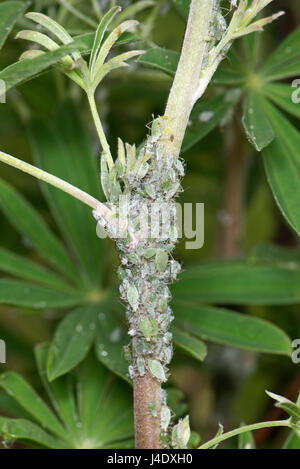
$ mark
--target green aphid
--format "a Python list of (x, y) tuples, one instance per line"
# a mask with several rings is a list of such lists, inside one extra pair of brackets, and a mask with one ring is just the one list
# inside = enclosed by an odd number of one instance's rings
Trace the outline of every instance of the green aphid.
[(138, 357), (137, 360), (137, 366), (138, 372), (140, 376), (144, 376), (145, 374), (145, 361), (143, 357)]
[(150, 198), (155, 199), (156, 197), (156, 193), (153, 187), (150, 183), (146, 183), (144, 186), (144, 189), (147, 194)]
[(140, 263), (140, 259), (136, 253), (130, 253), (128, 256), (128, 260), (133, 264), (138, 265)]
[(131, 284), (128, 289), (127, 292), (127, 297), (128, 301), (134, 312), (136, 312), (138, 308), (139, 304), (139, 295), (136, 286), (133, 284)]
[(156, 405), (154, 401), (150, 401), (148, 405), (149, 410), (151, 414), (153, 417), (157, 417), (157, 412)]
[(139, 179), (143, 179), (146, 175), (148, 172), (150, 167), (148, 163), (144, 162), (145, 163), (142, 163), (137, 173), (138, 180)]
[(165, 313), (167, 311), (168, 303), (167, 299), (165, 298), (161, 298), (159, 301), (158, 308), (161, 313)]
[(101, 173), (101, 184), (103, 192), (107, 200), (109, 200), (110, 199), (109, 194), (109, 177), (108, 168), (106, 160), (105, 153), (103, 152), (101, 156), (100, 164), (101, 168), (100, 175)]
[(153, 318), (142, 317), (140, 320), (139, 325), (140, 330), (145, 338), (147, 339), (145, 340), (150, 340), (152, 337), (157, 335), (158, 331), (158, 325), (157, 321)]
[(148, 360), (148, 365), (150, 372), (154, 378), (158, 379), (160, 382), (164, 382), (167, 380), (166, 377), (164, 369), (161, 363), (157, 360)]
[(168, 263), (169, 257), (167, 252), (163, 250), (158, 250), (156, 254), (155, 261), (156, 267), (159, 272), (164, 272), (166, 268)]
[(148, 248), (148, 249), (144, 251), (143, 255), (146, 259), (150, 259), (152, 257), (156, 254), (156, 249), (154, 248)]
[(170, 423), (171, 417), (171, 412), (168, 406), (164, 405), (161, 408), (161, 427), (163, 431), (167, 431), (167, 429)]
[(175, 196), (175, 195), (178, 191), (180, 187), (180, 182), (178, 181), (173, 183), (172, 183), (168, 189), (166, 191), (165, 189), (166, 198), (169, 199), (170, 199)]
[(177, 425), (174, 426), (172, 433), (172, 447), (175, 449), (186, 449), (191, 433), (189, 423), (189, 416), (187, 416), (183, 419), (180, 419)]
[(164, 121), (162, 117), (158, 117), (152, 122), (151, 129), (151, 136), (154, 140), (158, 140), (161, 137), (163, 129)]

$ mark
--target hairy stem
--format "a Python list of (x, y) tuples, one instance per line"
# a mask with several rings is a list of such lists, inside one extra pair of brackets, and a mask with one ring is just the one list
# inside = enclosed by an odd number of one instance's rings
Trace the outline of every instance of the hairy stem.
[(189, 17), (185, 36), (181, 54), (177, 70), (167, 104), (165, 114), (167, 117), (166, 126), (168, 129), (168, 138), (166, 142), (166, 151), (175, 156), (179, 155), (182, 142), (188, 122), (190, 114), (196, 99), (202, 65), (207, 49), (207, 41), (210, 35), (210, 27), (215, 0), (193, 0), (191, 4)]
[[(159, 182), (156, 189), (157, 199), (159, 200), (163, 185), (168, 176), (168, 163), (164, 168), (159, 161), (159, 148), (167, 159), (169, 155), (174, 162), (178, 156), (188, 121), (194, 102), (194, 98), (198, 85), (202, 62), (206, 49), (206, 40), (209, 34), (210, 22), (213, 12), (214, 0), (192, 0), (186, 32), (181, 56), (167, 105), (165, 114), (167, 118), (157, 144), (149, 140), (150, 147), (154, 154), (153, 158), (157, 167), (162, 167), (152, 181)], [(155, 339), (150, 351), (144, 355), (140, 355), (136, 345), (140, 345), (135, 337), (132, 342), (133, 353), (134, 385), (134, 399), (136, 447), (142, 449), (147, 448), (158, 449), (162, 447), (160, 436), (162, 431), (161, 420), (161, 408), (167, 408), (160, 381), (153, 374), (147, 365), (143, 375), (135, 371), (137, 367), (137, 359), (142, 357), (145, 363), (149, 363), (149, 358), (160, 363), (166, 373), (169, 358), (164, 358), (161, 352), (172, 350), (168, 331), (169, 323), (172, 319), (172, 312), (168, 307), (166, 328), (165, 332), (159, 332), (162, 336), (162, 350), (158, 346), (160, 339)], [(152, 320), (147, 311), (147, 294), (153, 290), (153, 295), (157, 295), (162, 300), (165, 294), (167, 302), (169, 298), (164, 282), (170, 284), (169, 271), (167, 266), (165, 274), (161, 274), (162, 281), (155, 290), (150, 281), (143, 296), (143, 303), (131, 321), (131, 326), (136, 327), (136, 317)], [(159, 322), (162, 315), (156, 306), (155, 315), (155, 320)], [(166, 200), (169, 205), (169, 212), (172, 212), (172, 200), (165, 199), (163, 195), (161, 200)], [(150, 404), (155, 407), (155, 416), (150, 411)], [(157, 243), (157, 248), (162, 251), (165, 245)]]
[(97, 109), (94, 94), (92, 93), (87, 93), (90, 108), (95, 125), (98, 135), (101, 144), (107, 161), (108, 166), (111, 170), (114, 164), (109, 145), (106, 138), (101, 122)]
[(263, 428), (272, 427), (287, 427), (292, 428), (290, 421), (290, 419), (286, 419), (288, 420), (271, 421), (258, 423), (245, 426), (236, 429), (223, 434), (212, 439), (200, 446), (198, 449), (207, 449), (211, 448), (225, 440), (243, 433), (246, 432), (252, 431)]

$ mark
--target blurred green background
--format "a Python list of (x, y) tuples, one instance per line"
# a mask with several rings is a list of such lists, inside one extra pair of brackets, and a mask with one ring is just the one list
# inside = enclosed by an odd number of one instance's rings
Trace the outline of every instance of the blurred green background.
[[(237, 123), (231, 122), (232, 135), (226, 125), (213, 131), (184, 155), (187, 163), (187, 172), (181, 202), (205, 202), (205, 244), (201, 250), (185, 250), (183, 244), (178, 246), (177, 255), (186, 267), (201, 260), (218, 259), (224, 257), (248, 255), (256, 245), (270, 242), (289, 247), (299, 247), (299, 241), (285, 222), (276, 205), (266, 180), (260, 156), (248, 143), (237, 117)], [(214, 434), (219, 421), (227, 428), (242, 422), (250, 423), (270, 417), (280, 417), (280, 410), (272, 410), (272, 404), (263, 391), (267, 388), (295, 400), (300, 386), (300, 368), (285, 357), (257, 354), (210, 344), (208, 356), (203, 364), (177, 352), (171, 366), (171, 382), (182, 390), (190, 410), (192, 427), (205, 438)], [(162, 114), (172, 80), (161, 73), (134, 64), (126, 71), (112, 73), (102, 85), (97, 95), (97, 101), (111, 147), (115, 152), (118, 135), (125, 141), (140, 143), (145, 135), (145, 125), (152, 119), (152, 115)], [(51, 71), (9, 92), (6, 104), (0, 104), (0, 149), (31, 163), (32, 157), (27, 125), (29, 118), (33, 115), (51, 120), (63, 98), (72, 97), (94, 142), (96, 158), (99, 152), (93, 126), (84, 94), (65, 77), (55, 71)], [(7, 363), (0, 366), (0, 371), (13, 370), (20, 372), (38, 387), (40, 386), (34, 363), (32, 348), (36, 344), (50, 339), (60, 317), (56, 311), (49, 311), (43, 315), (23, 315), (19, 309), (0, 306), (0, 338), (5, 339), (7, 346)], [(241, 171), (242, 185), (229, 185), (242, 206), (239, 221), (241, 228), (239, 239), (230, 253), (223, 244), (227, 229), (226, 219), (230, 214), (224, 193), (228, 192), (228, 173), (226, 169), (229, 154), (236, 147)], [(260, 44), (261, 59), (300, 24), (300, 2), (296, 0), (277, 0), (270, 7), (270, 11), (285, 10), (286, 15), (266, 29)], [(186, 24), (169, 2), (165, 0), (155, 23), (151, 39), (158, 46), (179, 50)], [(29, 199), (56, 232), (57, 228), (51, 217), (37, 182), (33, 178), (0, 164), (0, 175)], [(300, 337), (299, 306), (279, 306), (275, 307), (249, 307), (248, 312), (269, 320), (283, 328), (292, 339)], [(36, 256), (26, 238), (22, 240), (4, 216), (0, 213), (0, 245), (32, 259)], [(12, 34), (1, 54), (0, 69), (16, 61), (26, 46)], [(274, 447), (284, 440), (285, 430), (265, 430), (255, 434), (260, 445)], [(55, 14), (56, 1), (33, 1), (37, 10)], [(79, 33), (83, 30), (70, 15), (64, 15), (64, 25)], [(112, 273), (117, 262), (113, 244), (106, 240), (110, 252)], [(74, 2), (84, 11), (89, 8), (87, 0)], [(148, 16), (146, 11), (137, 16), (141, 21)], [(121, 0), (117, 3), (124, 6), (131, 2)], [(20, 29), (20, 21), (15, 30)]]

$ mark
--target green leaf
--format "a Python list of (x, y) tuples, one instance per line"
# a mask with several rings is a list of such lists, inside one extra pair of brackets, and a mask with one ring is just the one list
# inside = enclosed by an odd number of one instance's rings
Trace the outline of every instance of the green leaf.
[(270, 397), (276, 401), (276, 402), (275, 406), (284, 410), (291, 417), (293, 422), (295, 423), (299, 423), (300, 421), (300, 407), (296, 404), (288, 399), (282, 396), (273, 393), (268, 391), (266, 391), (266, 392)]
[(288, 248), (283, 246), (272, 244), (261, 244), (254, 247), (250, 254), (248, 259), (252, 263), (256, 263), (260, 264), (264, 263), (270, 265), (282, 267), (293, 270), (300, 269), (300, 250), (296, 249)]
[(290, 114), (300, 119), (300, 107), (299, 102), (293, 101), (293, 94), (295, 93), (297, 94), (296, 99), (299, 100), (300, 94), (296, 89), (291, 87), (290, 85), (284, 84), (265, 83), (262, 89), (262, 91), (266, 97), (267, 97), (277, 105)]
[(6, 85), (6, 91), (25, 82), (37, 76), (50, 67), (56, 64), (64, 57), (70, 53), (78, 49), (77, 44), (74, 42), (64, 46), (56, 50), (47, 52), (32, 59), (24, 59), (9, 66), (0, 72), (0, 79), (4, 81)]
[(257, 318), (237, 313), (224, 309), (206, 306), (198, 306), (192, 305), (186, 302), (176, 301), (174, 307), (177, 328), (182, 328), (188, 332), (198, 337), (225, 345), (253, 351), (291, 356), (291, 345), (290, 340), (282, 330), (267, 321)]
[(57, 287), (60, 289), (69, 287), (69, 285), (65, 283), (63, 279), (60, 278), (49, 270), (36, 263), (31, 261), (24, 257), (16, 254), (10, 251), (0, 247), (0, 270), (23, 279), (30, 280), (39, 284), (53, 287)]
[(91, 347), (94, 336), (96, 324), (96, 315), (99, 305), (87, 305), (77, 309), (73, 312), (68, 314), (60, 323), (56, 331), (50, 348), (47, 368), (48, 378), (50, 382), (71, 370), (83, 360)]
[(15, 189), (6, 182), (0, 179), (0, 207), (10, 221), (20, 233), (28, 239), (42, 256), (47, 261), (58, 270), (73, 280), (77, 283), (77, 277), (72, 263), (63, 245), (50, 230), (44, 221), (41, 217), (22, 195), (18, 193)]
[(133, 428), (132, 391), (126, 383), (114, 377), (90, 354), (79, 368), (78, 373), (78, 403), (79, 413), (82, 424), (82, 440), (90, 443), (92, 447), (97, 448), (111, 447), (114, 448), (121, 448), (123, 444), (130, 444), (128, 439), (132, 440)]
[(99, 306), (97, 319), (96, 334), (95, 349), (97, 358), (108, 368), (121, 377), (130, 383), (131, 382), (128, 376), (128, 364), (125, 359), (123, 351), (123, 347), (128, 345), (130, 341), (127, 332), (127, 327), (118, 317), (116, 312), (120, 309), (118, 300), (113, 301), (111, 300), (107, 302), (104, 302)]
[(63, 308), (75, 306), (83, 302), (83, 293), (74, 289), (68, 288), (57, 289), (34, 285), (16, 280), (1, 278), (0, 281), (0, 304), (5, 304), (40, 310), (47, 308)]
[(38, 445), (46, 448), (55, 449), (66, 449), (68, 445), (50, 435), (46, 432), (39, 426), (36, 424), (24, 419), (11, 419), (0, 417), (0, 432), (6, 442), (18, 440), (37, 443)]
[(65, 439), (66, 433), (64, 429), (52, 411), (44, 402), (30, 385), (19, 375), (12, 372), (1, 375), (0, 380), (0, 387), (5, 390), (8, 394), (13, 396), (16, 401), (31, 415), (33, 416), (36, 421), (42, 424), (45, 428), (61, 438)]
[(253, 265), (240, 261), (223, 261), (204, 264), (189, 269), (181, 275), (181, 280), (172, 288), (176, 299), (184, 299), (193, 302), (211, 302), (217, 304), (259, 304), (263, 305), (294, 304), (298, 303), (300, 298), (300, 291), (299, 287), (300, 275), (300, 271), (264, 265)]
[(136, 61), (150, 67), (156, 68), (166, 73), (171, 76), (174, 76), (176, 71), (180, 55), (177, 51), (156, 47), (148, 50)]
[(230, 113), (240, 96), (239, 91), (235, 92), (230, 92), (225, 94), (224, 97), (217, 96), (204, 101), (200, 101), (195, 105), (190, 117), (190, 122), (185, 134), (182, 146), (182, 152), (183, 152), (189, 149), (203, 138), (227, 117), (228, 113)]
[(43, 14), (36, 12), (30, 12), (25, 15), (25, 17), (37, 23), (42, 26), (55, 36), (64, 44), (69, 44), (73, 40), (72, 38), (62, 26), (51, 18)]
[[(98, 199), (100, 198), (97, 166), (89, 138), (87, 135), (80, 116), (80, 111), (71, 100), (66, 100), (59, 108), (55, 118), (55, 124), (51, 125), (41, 119), (34, 120), (31, 125), (31, 138), (34, 160), (37, 166), (67, 181)], [(90, 208), (61, 191), (42, 183), (41, 187), (54, 217), (65, 239), (66, 243), (70, 244), (74, 254), (79, 263), (83, 281), (98, 288), (105, 265), (104, 264), (103, 241), (96, 237), (96, 225), (91, 214)]]
[(207, 350), (206, 345), (202, 341), (186, 332), (178, 328), (174, 328), (173, 332), (174, 338), (174, 342), (178, 347), (186, 352), (198, 360), (202, 361), (206, 358)]
[(276, 137), (272, 143), (263, 152), (263, 158), (268, 180), (274, 195), (276, 202), (285, 218), (297, 233), (300, 234), (300, 208), (299, 204), (300, 196), (300, 135), (297, 129), (270, 103), (266, 103), (265, 107), (268, 117), (275, 132)]
[(247, 431), (249, 432), (244, 432), (239, 435), (238, 440), (238, 449), (256, 449), (255, 441), (252, 432)]
[(75, 381), (71, 374), (61, 377), (50, 383), (47, 377), (47, 364), (50, 346), (47, 344), (43, 344), (35, 347), (35, 356), (40, 377), (46, 391), (56, 412), (60, 417), (64, 423), (70, 434), (72, 441), (75, 441), (79, 439), (81, 431), (81, 427), (77, 409), (77, 404), (75, 400), (76, 391), (75, 386)]
[(269, 145), (274, 139), (275, 135), (272, 127), (269, 120), (265, 114), (263, 106), (262, 97), (254, 91), (249, 91), (244, 102), (243, 125), (248, 139), (253, 145), (257, 151), (261, 151), (261, 150)]
[(261, 69), (260, 72), (270, 80), (276, 80), (290, 77), (291, 76), (296, 76), (300, 74), (300, 26), (294, 32), (290, 34), (268, 58)]
[(1, 49), (5, 41), (12, 29), (16, 22), (27, 7), (29, 3), (28, 2), (14, 1), (5, 1), (0, 4), (0, 49)]
[(113, 19), (116, 14), (120, 11), (120, 7), (115, 7), (111, 8), (103, 17), (97, 29), (91, 53), (90, 60), (90, 66), (89, 64), (92, 80), (94, 76), (94, 72), (95, 64), (97, 59), (98, 53), (100, 49), (104, 35), (109, 25)]
[(129, 20), (124, 22), (112, 31), (104, 42), (96, 59), (94, 67), (95, 75), (97, 75), (103, 65), (105, 60), (111, 49), (118, 39), (122, 33), (135, 26), (139, 23), (134, 20)]

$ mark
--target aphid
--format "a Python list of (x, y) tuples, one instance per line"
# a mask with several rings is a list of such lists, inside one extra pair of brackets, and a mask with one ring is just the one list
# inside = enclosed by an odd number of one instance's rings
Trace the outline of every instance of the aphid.
[(143, 357), (138, 357), (137, 360), (137, 366), (138, 372), (140, 376), (144, 376), (145, 374), (145, 361)]
[(150, 401), (148, 405), (149, 410), (153, 417), (157, 417), (157, 412), (156, 405), (154, 401)]
[(131, 284), (127, 290), (127, 298), (129, 303), (133, 310), (133, 311), (137, 311), (139, 304), (139, 295), (136, 286), (133, 284)]
[(159, 380), (159, 381), (164, 382), (166, 381), (166, 377), (164, 369), (161, 363), (157, 360), (148, 360), (148, 365), (150, 372), (152, 375), (154, 377)]
[(167, 431), (167, 429), (170, 423), (171, 417), (171, 412), (168, 406), (164, 405), (161, 408), (161, 427), (163, 431)]
[(132, 365), (129, 365), (128, 369), (129, 375), (129, 377), (133, 380), (135, 376), (134, 369)]
[(168, 254), (166, 251), (160, 250), (156, 252), (155, 261), (156, 267), (159, 272), (163, 272), (166, 268), (168, 263)]
[(128, 256), (128, 260), (133, 264), (134, 264), (138, 265), (140, 261), (139, 257), (134, 253), (130, 253)]
[(187, 416), (183, 419), (180, 419), (177, 425), (174, 426), (172, 433), (172, 447), (176, 449), (186, 449), (190, 436), (191, 433), (189, 423), (189, 416)]
[(140, 319), (139, 326), (140, 330), (146, 339), (146, 340), (150, 340), (150, 338), (157, 335), (158, 331), (158, 325), (157, 321), (153, 318), (147, 319), (149, 318), (143, 317)]

